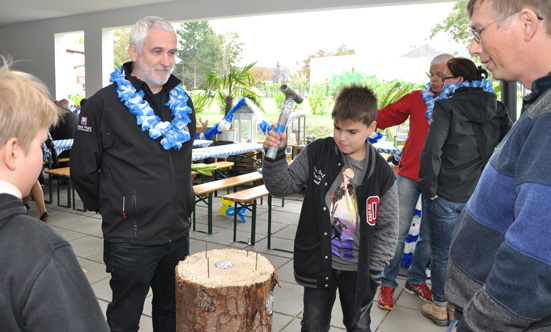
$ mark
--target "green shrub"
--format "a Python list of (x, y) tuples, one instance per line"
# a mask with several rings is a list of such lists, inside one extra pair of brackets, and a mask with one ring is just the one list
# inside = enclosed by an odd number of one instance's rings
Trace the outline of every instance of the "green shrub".
[(327, 108), (327, 98), (325, 93), (326, 89), (326, 85), (320, 85), (316, 84), (310, 88), (310, 93), (308, 97), (308, 100), (312, 114), (317, 115), (324, 115), (327, 111), (326, 106)]

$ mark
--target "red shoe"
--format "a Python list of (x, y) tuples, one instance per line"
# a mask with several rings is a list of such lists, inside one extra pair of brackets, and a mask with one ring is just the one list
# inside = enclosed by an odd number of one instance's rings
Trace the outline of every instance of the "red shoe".
[(390, 287), (385, 286), (381, 286), (380, 289), (380, 293), (378, 299), (378, 307), (385, 310), (393, 310), (394, 308), (394, 302), (393, 297), (394, 289)]
[(426, 302), (432, 302), (432, 294), (430, 289), (429, 288), (426, 283), (420, 284), (411, 284), (407, 280), (405, 286), (404, 290), (406, 293), (411, 294), (418, 295), (418, 297), (422, 300)]

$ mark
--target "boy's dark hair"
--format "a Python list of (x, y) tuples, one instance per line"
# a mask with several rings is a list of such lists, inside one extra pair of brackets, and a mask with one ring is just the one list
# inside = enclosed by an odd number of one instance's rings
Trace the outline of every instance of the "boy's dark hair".
[(376, 118), (378, 108), (377, 99), (373, 91), (369, 87), (352, 84), (353, 85), (343, 87), (339, 92), (331, 115), (334, 121), (334, 122), (353, 121), (359, 121), (363, 123), (367, 126), (370, 126)]

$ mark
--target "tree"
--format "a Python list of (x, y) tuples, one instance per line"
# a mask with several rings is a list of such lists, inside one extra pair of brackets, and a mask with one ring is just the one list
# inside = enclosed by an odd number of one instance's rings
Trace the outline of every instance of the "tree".
[(131, 61), (130, 55), (128, 53), (128, 45), (129, 41), (130, 27), (125, 29), (116, 29), (113, 34), (114, 50), (114, 61), (115, 69), (119, 69), (124, 63)]
[(234, 65), (241, 59), (242, 49), (243, 43), (239, 43), (239, 36), (233, 32), (222, 34), (216, 34), (210, 26), (208, 21), (183, 23), (176, 31), (179, 38), (179, 43), (178, 60), (175, 66), (174, 74), (183, 81), (185, 86), (189, 88), (206, 88), (206, 82), (207, 74), (203, 68), (208, 68), (218, 73), (218, 75), (228, 72), (229, 66)]
[(223, 100), (224, 104), (224, 113), (226, 116), (233, 106), (233, 102), (245, 97), (249, 98), (252, 102), (260, 108), (262, 108), (260, 104), (260, 97), (253, 89), (255, 85), (255, 80), (253, 76), (249, 71), (256, 63), (256, 62), (245, 65), (244, 67), (230, 66), (228, 72), (221, 75), (211, 69), (203, 68), (207, 73), (207, 84), (208, 88), (216, 92), (219, 99)]
[(265, 67), (257, 66), (256, 65), (251, 68), (250, 72), (253, 76), (256, 82), (256, 86), (258, 87), (262, 87), (265, 83), (265, 82), (270, 80), (272, 76), (271, 70), (269, 68)]
[(336, 52), (330, 52), (326, 50), (321, 49), (316, 52), (308, 57), (304, 62), (304, 66), (299, 71), (307, 78), (305, 79), (310, 79), (310, 65), (311, 59), (315, 58), (333, 56), (337, 56), (355, 54), (355, 49), (350, 49), (343, 44), (338, 47)]
[(272, 81), (276, 83), (286, 83), (287, 81), (287, 74), (289, 73), (289, 69), (285, 67), (280, 66), (279, 62), (278, 61), (276, 68), (273, 70), (272, 75)]
[(438, 24), (431, 30), (430, 39), (434, 38), (439, 32), (443, 32), (448, 35), (450, 39), (468, 48), (471, 42), (472, 36), (470, 29), (470, 22), (466, 14), (466, 1), (462, 1), (454, 4), (452, 11), (442, 22)]
[(343, 43), (342, 45), (337, 48), (337, 51), (335, 55), (348, 55), (355, 54), (355, 50), (354, 49), (350, 49)]
[(235, 65), (241, 60), (242, 56), (242, 50), (244, 43), (239, 42), (239, 35), (232, 31), (222, 34), (218, 34), (213, 38), (213, 42), (215, 46), (219, 51), (219, 55), (215, 64), (216, 69), (220, 75), (229, 72), (231, 66)]
[(200, 67), (211, 67), (216, 63), (219, 52), (216, 47), (213, 41), (214, 33), (207, 20), (182, 24), (176, 31), (179, 41), (179, 49), (177, 55), (179, 60), (175, 65), (174, 71), (175, 75), (181, 79), (186, 87), (193, 89), (204, 86), (206, 80), (204, 72)]

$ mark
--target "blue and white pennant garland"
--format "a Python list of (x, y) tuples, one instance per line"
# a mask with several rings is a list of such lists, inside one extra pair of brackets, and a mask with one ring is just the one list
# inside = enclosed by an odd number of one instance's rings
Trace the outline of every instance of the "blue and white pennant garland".
[[(268, 122), (264, 120), (258, 107), (248, 98), (244, 97), (245, 98), (240, 99), (236, 105), (230, 110), (222, 122), (215, 124), (211, 129), (206, 132), (196, 134), (196, 139), (201, 139), (212, 140), (214, 136), (230, 129), (231, 125), (233, 121), (234, 112), (243, 106), (245, 103), (253, 113), (255, 117), (259, 123), (259, 127), (262, 132), (266, 135), (272, 130), (272, 126)], [(306, 115), (306, 111), (295, 111), (289, 116), (288, 123), (290, 123), (300, 116)]]

